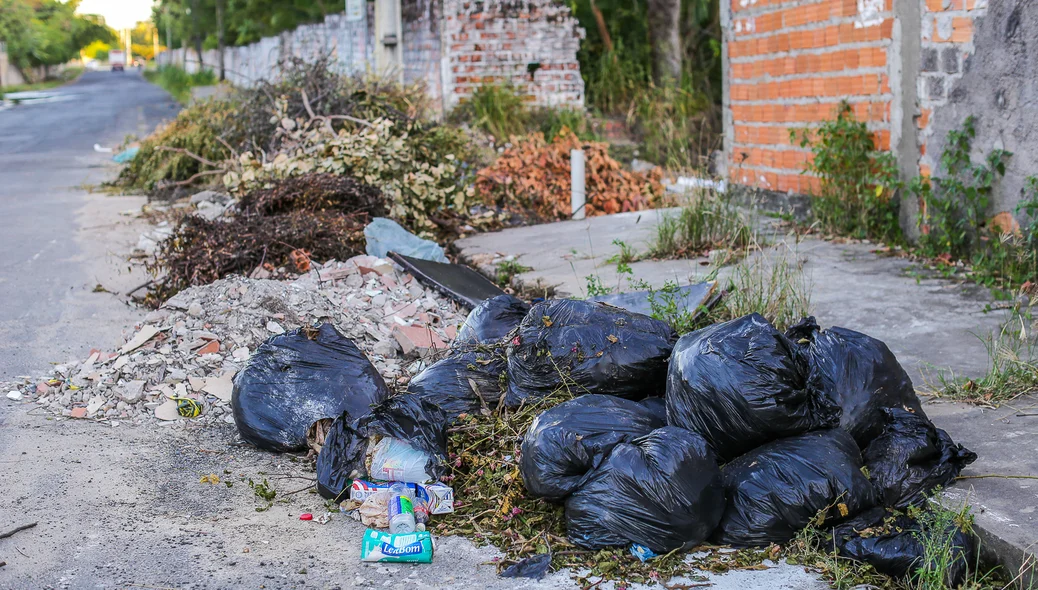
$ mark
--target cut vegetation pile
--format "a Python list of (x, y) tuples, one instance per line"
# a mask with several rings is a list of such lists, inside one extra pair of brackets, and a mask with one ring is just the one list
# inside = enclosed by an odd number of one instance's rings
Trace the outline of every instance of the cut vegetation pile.
[(476, 184), (481, 197), (489, 204), (514, 213), (532, 213), (541, 219), (551, 220), (568, 218), (572, 215), (570, 154), (572, 149), (581, 149), (585, 152), (586, 186), (586, 215), (590, 216), (648, 209), (662, 196), (661, 170), (657, 168), (647, 174), (625, 171), (619, 162), (608, 155), (608, 144), (601, 142), (583, 142), (570, 130), (563, 130), (550, 144), (539, 133), (516, 139), (515, 145), (505, 150), (498, 160), (478, 173)]
[(323, 174), (309, 174), (276, 182), (270, 188), (253, 191), (240, 200), (237, 214), (209, 220), (197, 215), (186, 216), (171, 237), (162, 242), (151, 266), (152, 273), (165, 275), (153, 292), (156, 304), (186, 287), (207, 284), (231, 274), (249, 275), (292, 264), (300, 271), (306, 271), (309, 258), (344, 260), (364, 252), (363, 228), (375, 217), (386, 213), (378, 189), (346, 177)]

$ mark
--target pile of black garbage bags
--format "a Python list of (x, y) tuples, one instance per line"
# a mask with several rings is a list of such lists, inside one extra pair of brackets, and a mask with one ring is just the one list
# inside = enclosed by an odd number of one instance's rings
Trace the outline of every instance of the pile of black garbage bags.
[[(562, 388), (576, 396), (539, 414), (522, 440), (518, 466), (529, 494), (565, 505), (568, 539), (586, 549), (638, 544), (658, 554), (707, 542), (743, 547), (786, 543), (808, 525), (831, 531), (833, 544), (842, 555), (870, 563), (883, 573), (903, 578), (924, 565), (918, 513), (927, 510), (929, 493), (948, 485), (976, 457), (927, 420), (908, 376), (884, 343), (843, 327), (823, 330), (809, 317), (782, 333), (756, 313), (681, 336), (662, 321), (601, 303), (575, 300), (548, 300), (530, 306), (509, 295), (486, 300), (467, 317), (451, 355), (417, 374), (405, 393), (394, 396), (359, 350), (329, 325), (278, 335), (259, 348), (235, 380), (233, 407), (242, 437), (262, 448), (279, 451), (303, 448), (307, 427), (318, 418), (336, 416), (317, 462), (319, 489), (328, 498), (341, 498), (353, 478), (364, 476), (364, 449), (372, 435), (400, 437), (429, 455), (427, 473), (436, 478), (445, 472), (447, 428), (459, 415), (530, 403)], [(977, 549), (972, 537), (955, 530), (954, 563), (948, 584), (961, 583)], [(307, 405), (298, 404), (298, 390), (310, 391)]]

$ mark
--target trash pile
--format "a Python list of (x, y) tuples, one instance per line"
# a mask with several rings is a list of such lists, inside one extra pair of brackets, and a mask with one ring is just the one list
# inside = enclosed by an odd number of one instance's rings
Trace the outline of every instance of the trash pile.
[[(505, 547), (510, 557), (523, 557), (507, 575), (544, 576), (560, 546), (570, 553), (624, 546), (642, 561), (709, 542), (746, 548), (788, 543), (806, 526), (831, 531), (842, 553), (872, 564), (882, 573), (903, 577), (923, 555), (921, 547), (886, 538), (911, 530), (929, 515), (927, 495), (948, 484), (976, 457), (927, 420), (905, 372), (882, 342), (840, 327), (824, 331), (809, 317), (782, 333), (756, 313), (681, 336), (663, 322), (607, 304), (572, 300), (546, 300), (529, 307), (509, 295), (488, 299), (470, 313), (446, 357), (417, 374), (404, 392), (390, 393), (371, 363), (331, 326), (309, 327), (269, 339), (235, 378), (232, 407), (243, 438), (268, 450), (320, 449), (316, 464), (318, 491), (370, 527), (364, 542), (364, 559), (428, 562), (435, 551), (426, 534), (430, 515), (459, 512), (461, 529)], [(949, 549), (964, 576), (974, 546), (965, 540)], [(436, 524), (439, 532), (455, 530), (447, 517)], [(881, 540), (861, 526), (882, 528)]]
[(584, 210), (588, 216), (649, 209), (663, 194), (662, 169), (655, 168), (644, 174), (624, 170), (621, 164), (608, 155), (608, 144), (601, 142), (582, 142), (573, 132), (566, 129), (550, 143), (546, 143), (540, 133), (515, 139), (516, 144), (506, 149), (495, 162), (477, 173), (476, 186), (480, 196), (487, 203), (519, 215), (532, 214), (541, 219), (555, 220), (571, 218), (571, 175), (570, 154), (572, 149), (582, 149), (585, 153), (587, 203)]
[[(311, 263), (311, 269), (290, 282), (234, 276), (182, 291), (146, 316), (140, 327), (126, 335), (126, 343), (116, 348), (92, 350), (88, 358), (58, 364), (49, 377), (24, 388), (40, 406), (58, 415), (100, 420), (143, 422), (166, 421), (180, 428), (199, 422), (232, 421), (232, 377), (250, 362), (253, 367), (274, 348), (281, 351), (291, 348), (290, 335), (323, 320), (343, 334), (328, 348), (337, 355), (331, 359), (361, 359), (373, 365), (370, 378), (396, 386), (437, 358), (451, 340), (465, 317), (457, 304), (398, 269), (388, 260), (362, 254), (343, 262)], [(308, 357), (301, 372), (335, 369), (321, 364), (304, 348)], [(288, 401), (277, 413), (298, 413)], [(352, 381), (357, 375), (337, 373), (338, 380)]]

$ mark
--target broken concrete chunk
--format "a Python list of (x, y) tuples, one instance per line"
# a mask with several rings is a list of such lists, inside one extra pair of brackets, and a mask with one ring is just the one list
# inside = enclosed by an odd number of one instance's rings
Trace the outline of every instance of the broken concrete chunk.
[(119, 393), (119, 398), (128, 403), (134, 403), (143, 398), (146, 382), (142, 380), (131, 380), (121, 386)]
[(181, 417), (178, 411), (178, 406), (176, 401), (172, 400), (168, 400), (155, 408), (155, 417), (161, 420), (170, 421), (181, 419)]
[(267, 330), (274, 334), (284, 334), (285, 330), (278, 322), (272, 321), (268, 321), (266, 325)]
[(224, 402), (230, 402), (233, 385), (233, 372), (227, 372), (219, 377), (213, 377), (207, 378), (203, 391), (210, 394)]
[(122, 354), (128, 353), (140, 347), (161, 331), (159, 328), (151, 325), (144, 325), (141, 329), (131, 340), (121, 347), (120, 352)]

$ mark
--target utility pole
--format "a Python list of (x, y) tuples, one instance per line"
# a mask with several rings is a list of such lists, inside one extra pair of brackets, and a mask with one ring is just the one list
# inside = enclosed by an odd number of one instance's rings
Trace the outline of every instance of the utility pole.
[(225, 45), (225, 38), (223, 17), (224, 7), (224, 0), (216, 0), (216, 18), (217, 30), (219, 73), (219, 81), (225, 81), (225, 63), (224, 59)]
[(172, 50), (172, 44), (171, 29), (169, 9), (167, 6), (164, 10), (165, 22), (165, 28), (166, 44), (167, 50)]

